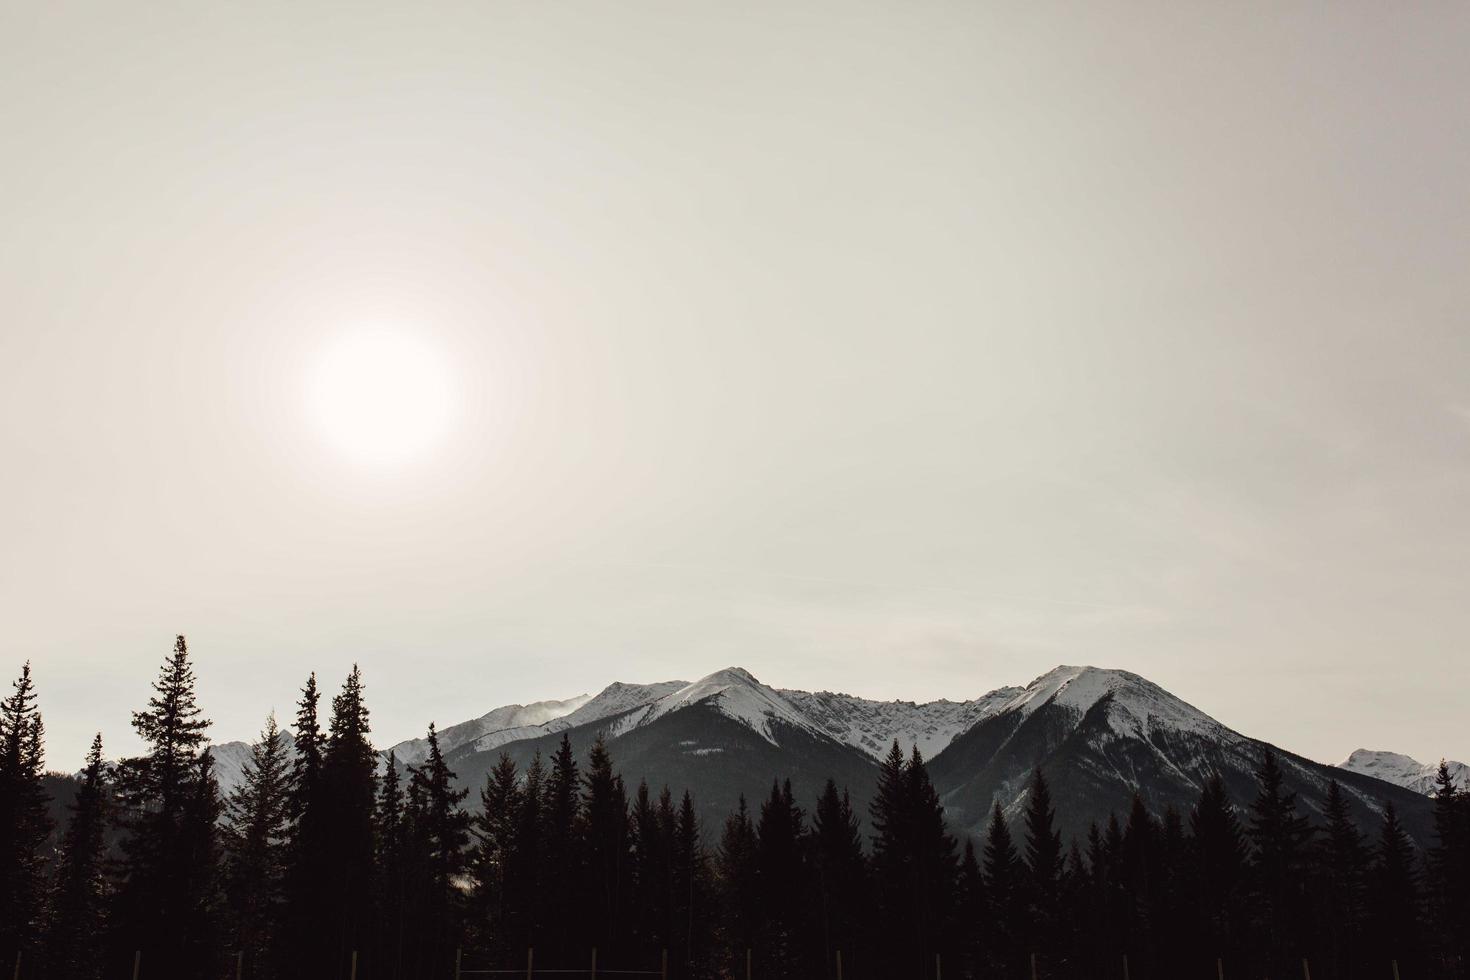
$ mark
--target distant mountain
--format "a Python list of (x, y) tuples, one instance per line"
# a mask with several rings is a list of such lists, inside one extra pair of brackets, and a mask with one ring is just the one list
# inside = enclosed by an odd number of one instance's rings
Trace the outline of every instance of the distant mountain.
[[(439, 730), (437, 736), (442, 752), (447, 752), (466, 743), (502, 732), (533, 728), (541, 726), (572, 713), (592, 700), (592, 696), (584, 694), (567, 700), (559, 701), (552, 700), (536, 702), (527, 705), (515, 704), (498, 707), (480, 717)], [(397, 744), (386, 750), (402, 765), (418, 765), (428, 756), (427, 738), (415, 738)]]
[[(245, 768), (251, 759), (253, 743), (238, 741), (213, 744), (209, 748), (213, 759), (215, 775), (223, 796), (228, 797), (235, 787), (243, 783)], [(295, 739), (291, 732), (282, 729), (281, 733), (288, 755), (295, 758)]]
[[(1373, 777), (1425, 795), (1433, 795), (1438, 771), (1438, 764), (1424, 764), (1404, 755), (1392, 752), (1358, 749), (1337, 765), (1341, 769)], [(1450, 774), (1457, 786), (1464, 788), (1470, 785), (1470, 767), (1463, 763), (1451, 761), (1447, 763)]]
[[(1040, 766), (1051, 784), (1064, 835), (1082, 835), (1091, 820), (1105, 820), (1110, 812), (1125, 816), (1135, 792), (1156, 815), (1172, 807), (1185, 816), (1211, 773), (1219, 773), (1239, 806), (1256, 795), (1255, 776), (1266, 744), (1239, 734), (1135, 673), (1091, 667), (1059, 667), (1030, 683), (1023, 692), (956, 739), (930, 763), (931, 774), (954, 826), (978, 834), (996, 801), (1013, 817), (1023, 808), (1029, 775)], [(1352, 812), (1363, 826), (1375, 826), (1385, 801), (1394, 801), (1410, 833), (1424, 841), (1429, 831), (1429, 810), (1422, 796), (1366, 776), (1320, 764), (1277, 749), (1289, 788), (1298, 794), (1300, 806), (1309, 817), (1320, 818), (1329, 782), (1335, 779), (1345, 788)]]
[(575, 713), (545, 727), (533, 737), (490, 745), (466, 744), (447, 757), (462, 784), (478, 790), (503, 751), (523, 769), (538, 755), (548, 760), (565, 734), (581, 761), (599, 734), (608, 740), (616, 765), (632, 794), (640, 781), (647, 781), (655, 794), (665, 785), (677, 792), (689, 788), (711, 834), (744, 795), (754, 811), (769, 792), (773, 781), (790, 779), (802, 798), (814, 797), (828, 777), (834, 778), (865, 806), (876, 780), (877, 766), (870, 755), (832, 736), (819, 723), (803, 714), (783, 693), (770, 688), (741, 668), (728, 668), (689, 684), (613, 685), (588, 704), (588, 709), (602, 700), (597, 710)]
[[(473, 803), (487, 773), (504, 751), (524, 769), (538, 754), (547, 759), (565, 734), (582, 760), (599, 733), (606, 739), (631, 793), (645, 778), (653, 790), (689, 788), (712, 833), (743, 793), (754, 809), (776, 780), (791, 778), (799, 801), (810, 807), (828, 776), (849, 790), (859, 814), (865, 814), (876, 783), (879, 761), (896, 739), (907, 754), (915, 745), (925, 756), (955, 832), (979, 834), (995, 801), (1014, 816), (1024, 804), (1027, 782), (1038, 765), (1047, 772), (1066, 835), (1083, 835), (1089, 822), (1125, 815), (1136, 792), (1157, 815), (1171, 806), (1186, 815), (1210, 774), (1218, 771), (1241, 807), (1256, 795), (1254, 777), (1266, 745), (1233, 730), (1135, 673), (1091, 667), (1058, 667), (1023, 687), (1004, 687), (966, 701), (877, 702), (846, 694), (773, 689), (740, 667), (729, 667), (693, 682), (614, 683), (593, 696), (502, 707), (439, 732), (442, 748)], [(1331, 767), (1279, 750), (1289, 786), (1309, 816), (1320, 816), (1330, 780), (1340, 782), (1361, 825), (1375, 828), (1384, 802), (1393, 801), (1410, 833), (1422, 842), (1430, 840), (1430, 802), (1401, 779), (1405, 767)], [(245, 742), (215, 747), (222, 785), (233, 785), (249, 755)], [(422, 762), (426, 743), (417, 738), (388, 749), (407, 766)]]

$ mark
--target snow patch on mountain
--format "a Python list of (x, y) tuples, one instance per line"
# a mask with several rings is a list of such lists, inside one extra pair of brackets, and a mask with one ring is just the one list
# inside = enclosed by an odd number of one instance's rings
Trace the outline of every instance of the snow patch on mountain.
[[(466, 743), (500, 733), (517, 731), (542, 726), (572, 713), (592, 700), (592, 695), (585, 694), (566, 700), (546, 700), (525, 705), (515, 704), (499, 707), (478, 718), (436, 732), (441, 751), (446, 753)], [(399, 743), (388, 750), (400, 764), (417, 766), (427, 758), (428, 748), (427, 738), (416, 738)], [(514, 739), (506, 738), (500, 744)]]
[(696, 704), (705, 704), (756, 732), (773, 744), (778, 744), (773, 729), (774, 722), (824, 735), (822, 729), (804, 715), (779, 693), (763, 684), (743, 668), (733, 667), (719, 671), (668, 694), (649, 705), (635, 716), (629, 716), (627, 727), (641, 727), (671, 713)]
[[(1393, 752), (1357, 749), (1336, 766), (1342, 769), (1371, 776), (1425, 795), (1433, 795), (1437, 778), (1438, 764), (1425, 764), (1405, 755)], [(1470, 787), (1470, 767), (1463, 763), (1451, 761), (1446, 764), (1456, 785), (1462, 788)]]
[(1066, 709), (1080, 718), (1106, 698), (1109, 725), (1117, 735), (1146, 737), (1154, 729), (1168, 729), (1217, 738), (1227, 731), (1220, 723), (1149, 681), (1131, 672), (1085, 666), (1060, 666), (1033, 681), (1001, 709), (1001, 713), (1017, 713), (1024, 719), (1041, 707), (1050, 704)]
[(968, 701), (939, 700), (925, 703), (894, 700), (886, 702), (863, 699), (847, 694), (823, 691), (814, 693), (781, 689), (778, 693), (830, 736), (879, 760), (885, 756), (896, 739), (906, 754), (916, 747), (926, 759), (934, 757), (956, 737), (983, 719), (996, 713), (1023, 690), (1017, 687), (1005, 687)]

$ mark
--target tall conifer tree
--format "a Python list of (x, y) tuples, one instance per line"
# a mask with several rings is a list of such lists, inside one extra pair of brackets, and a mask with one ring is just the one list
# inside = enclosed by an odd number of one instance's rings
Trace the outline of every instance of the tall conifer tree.
[(45, 892), (44, 874), (45, 858), (43, 849), (52, 826), (48, 814), (49, 799), (42, 781), (44, 773), (43, 726), (36, 699), (30, 664), (26, 662), (13, 686), (13, 693), (0, 703), (0, 954), (8, 965), (18, 953), (35, 959), (43, 920)]
[(105, 834), (109, 813), (109, 784), (102, 752), (101, 733), (94, 736), (61, 846), (46, 938), (46, 974), (54, 980), (99, 980), (102, 968), (102, 944), (108, 891)]
[(204, 825), (212, 808), (217, 812), (217, 795), (206, 754), (200, 753), (209, 723), (196, 703), (194, 673), (185, 639), (181, 634), (164, 663), (146, 709), (133, 713), (133, 727), (148, 749), (143, 756), (123, 760), (118, 766), (119, 816), (124, 831), (121, 876), (112, 923), (117, 962), (126, 962), (136, 950), (149, 965), (150, 975), (163, 978), (184, 977), (199, 965), (192, 959), (200, 946), (217, 938), (210, 933), (214, 895), (203, 892), (216, 870), (211, 826)]
[(271, 713), (258, 741), (254, 744), (240, 784), (231, 793), (225, 807), (226, 889), (234, 919), (236, 949), (242, 953), (246, 977), (261, 978), (273, 976), (268, 953), (273, 945), (273, 932), (279, 917), (284, 879), (290, 763), (286, 741)]

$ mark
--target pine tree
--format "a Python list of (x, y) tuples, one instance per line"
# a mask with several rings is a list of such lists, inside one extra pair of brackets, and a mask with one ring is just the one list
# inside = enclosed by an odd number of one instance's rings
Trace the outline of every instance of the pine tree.
[(1244, 895), (1248, 857), (1244, 834), (1221, 777), (1216, 772), (1206, 782), (1199, 801), (1191, 815), (1190, 899), (1196, 912), (1197, 928), (1206, 944), (1206, 954), (1234, 963), (1239, 955), (1244, 938)]
[(728, 817), (724, 826), (717, 857), (718, 876), (725, 907), (720, 938), (725, 971), (729, 976), (743, 976), (747, 953), (755, 947), (762, 916), (759, 886), (756, 870), (757, 838), (745, 798), (742, 793), (735, 812)]
[(912, 828), (911, 851), (912, 882), (911, 929), (915, 944), (915, 962), (924, 973), (931, 969), (936, 957), (955, 947), (955, 899), (959, 857), (957, 841), (947, 832), (943, 809), (919, 749), (915, 745), (906, 768)]
[(1286, 791), (1284, 775), (1274, 751), (1268, 745), (1264, 752), (1261, 770), (1256, 773), (1260, 791), (1251, 806), (1251, 821), (1248, 834), (1255, 848), (1253, 870), (1257, 925), (1263, 939), (1265, 973), (1282, 974), (1306, 954), (1307, 904), (1304, 868), (1313, 828), (1296, 809), (1296, 794)]
[(324, 916), (315, 962), (325, 964), (319, 976), (332, 976), (350, 962), (352, 952), (372, 949), (374, 863), (377, 756), (369, 740), (369, 713), (363, 698), (362, 674), (355, 663), (335, 698), (321, 769), (323, 822), (326, 846), (323, 854), (327, 889), (324, 904), (315, 914)]
[(427, 735), (427, 756), (423, 765), (411, 770), (409, 815), (416, 847), (413, 856), (419, 877), (416, 942), (418, 953), (414, 961), (415, 976), (443, 976), (451, 969), (459, 932), (460, 910), (455, 879), (463, 871), (470, 817), (459, 807), (469, 791), (454, 788), (455, 773), (447, 767), (439, 745), (435, 726), (430, 724)]
[(819, 956), (811, 971), (815, 975), (826, 975), (834, 969), (836, 951), (843, 951), (849, 964), (866, 961), (868, 921), (866, 894), (868, 890), (867, 871), (858, 821), (846, 790), (839, 795), (835, 781), (828, 779), (815, 809), (808, 844), (815, 894), (809, 904), (815, 922), (811, 933), (820, 940)]
[(200, 756), (208, 724), (196, 702), (195, 679), (184, 636), (177, 636), (172, 654), (165, 661), (146, 709), (133, 713), (133, 727), (148, 748), (146, 755), (124, 760), (118, 765), (119, 819), (123, 830), (121, 875), (112, 922), (115, 954), (121, 963), (136, 949), (149, 965), (150, 977), (185, 977), (199, 962), (191, 959), (199, 948), (217, 938), (212, 934), (214, 897), (203, 890), (216, 869), (212, 824), (205, 826), (210, 810), (219, 806), (206, 752)]
[(976, 977), (982, 976), (985, 965), (984, 935), (988, 916), (985, 884), (976, 854), (973, 840), (966, 838), (959, 869), (956, 905), (959, 928), (959, 964), (961, 976)]
[(1144, 973), (1152, 973), (1155, 966), (1151, 959), (1160, 931), (1157, 921), (1161, 880), (1161, 828), (1148, 810), (1139, 794), (1135, 793), (1119, 850), (1122, 893), (1120, 912), (1123, 919), (1124, 950)]
[(248, 977), (259, 978), (272, 976), (267, 952), (272, 948), (273, 930), (280, 914), (284, 874), (290, 765), (286, 741), (271, 713), (244, 769), (242, 782), (232, 792), (225, 808), (227, 820), (224, 833), (226, 890), (234, 917), (236, 948), (243, 953)]
[(1436, 946), (1447, 968), (1463, 970), (1470, 966), (1470, 793), (1456, 786), (1447, 763), (1441, 759), (1436, 776), (1434, 796), (1434, 843), (1428, 854), (1428, 876), (1429, 894), (1435, 921)]
[(692, 797), (685, 790), (679, 807), (673, 840), (673, 902), (672, 915), (674, 930), (671, 945), (671, 963), (676, 964), (677, 974), (687, 980), (705, 980), (713, 975), (711, 932), (713, 915), (712, 882)]
[(518, 908), (516, 900), (515, 854), (522, 845), (520, 837), (525, 801), (515, 763), (508, 754), (502, 753), (497, 764), (488, 774), (480, 795), (480, 809), (472, 820), (473, 848), (470, 859), (470, 869), (475, 883), (471, 898), (474, 921), (471, 931), (476, 943), (497, 963), (508, 962), (512, 937), (521, 933), (523, 927), (514, 920)]
[(1048, 784), (1038, 767), (1033, 774), (1025, 815), (1026, 837), (1026, 858), (1025, 893), (1027, 913), (1027, 929), (1026, 944), (1030, 951), (1049, 950), (1053, 955), (1043, 958), (1043, 963), (1058, 960), (1055, 938), (1060, 926), (1062, 858), (1061, 838), (1055, 827), (1055, 813)]
[(61, 846), (46, 938), (46, 974), (54, 980), (99, 980), (102, 968), (102, 943), (108, 894), (105, 831), (109, 817), (110, 789), (102, 751), (101, 733), (92, 740), (78, 794), (70, 809), (70, 818)]
[(337, 959), (335, 951), (324, 935), (328, 927), (327, 909), (332, 897), (329, 888), (332, 871), (328, 863), (334, 836), (323, 777), (324, 740), (319, 721), (320, 694), (315, 673), (310, 674), (301, 692), (296, 718), (295, 749), (287, 801), (289, 823), (284, 880), (283, 917), (276, 935), (275, 959), (285, 976), (301, 973), (334, 978)]
[(214, 773), (212, 752), (207, 747), (199, 755), (185, 801), (178, 845), (186, 857), (181, 891), (190, 901), (183, 907), (182, 952), (179, 963), (184, 975), (217, 976), (223, 968), (225, 944), (225, 898), (222, 886), (222, 853), (219, 830), (224, 814), (224, 805)]
[(1319, 913), (1317, 918), (1322, 924), (1324, 946), (1321, 956), (1335, 975), (1348, 976), (1359, 961), (1361, 952), (1359, 938), (1363, 927), (1365, 892), (1368, 858), (1362, 836), (1352, 818), (1346, 798), (1339, 783), (1333, 779), (1329, 784), (1325, 811), (1326, 823), (1324, 835), (1318, 840), (1315, 861)]
[(639, 960), (654, 956), (668, 943), (670, 918), (670, 880), (672, 856), (672, 841), (665, 838), (657, 810), (645, 781), (641, 781), (634, 795), (630, 818), (632, 839), (634, 847), (632, 904), (632, 929), (637, 942)]
[(1372, 953), (1374, 972), (1381, 974), (1388, 961), (1397, 960), (1405, 976), (1419, 976), (1423, 971), (1421, 948), (1422, 939), (1419, 924), (1422, 895), (1413, 846), (1398, 819), (1392, 802), (1386, 804), (1370, 873), (1371, 919), (1372, 927), (1369, 934), (1375, 947)]
[(52, 829), (48, 811), (49, 799), (42, 782), (44, 771), (44, 731), (31, 676), (30, 662), (25, 663), (11, 695), (0, 703), (0, 953), (8, 964), (17, 954), (34, 959), (44, 919), (44, 846)]
[(572, 946), (585, 936), (585, 922), (580, 921), (585, 884), (582, 841), (577, 831), (580, 816), (579, 771), (569, 737), (564, 733), (552, 760), (544, 785), (542, 812), (542, 865), (546, 903), (540, 930), (540, 946), (546, 953), (547, 965), (566, 967), (580, 965), (583, 951), (577, 949), (572, 960)]
[(804, 816), (794, 800), (790, 780), (780, 784), (773, 783), (771, 795), (762, 806), (757, 829), (756, 875), (765, 928), (759, 938), (758, 949), (762, 976), (781, 978), (799, 976), (801, 972), (800, 940), (803, 857), (802, 848)]
[[(603, 737), (599, 734), (591, 748), (582, 790), (580, 835), (583, 843), (584, 875), (580, 890), (583, 919), (581, 934), (610, 955), (621, 953), (620, 944), (626, 934), (624, 922), (630, 845), (626, 794), (621, 779), (615, 772)], [(663, 841), (665, 869), (669, 843)]]
[(989, 956), (990, 971), (1010, 976), (1018, 969), (1021, 956), (1021, 923), (1018, 916), (1023, 886), (1023, 867), (1001, 806), (997, 801), (993, 808), (984, 850), (984, 872), (986, 896), (988, 904), (984, 945)]
[(913, 913), (913, 877), (911, 844), (914, 834), (912, 788), (904, 753), (895, 739), (880, 766), (875, 795), (869, 808), (872, 831), (872, 867), (876, 919), (884, 925), (873, 933), (873, 951), (876, 974), (890, 976), (903, 975), (913, 970), (915, 956), (913, 931), (909, 926)]
[(407, 895), (410, 857), (408, 820), (396, 756), (390, 752), (380, 784), (375, 813), (375, 888), (378, 899), (376, 914), (377, 923), (374, 961), (379, 971), (392, 976), (403, 976), (407, 918)]

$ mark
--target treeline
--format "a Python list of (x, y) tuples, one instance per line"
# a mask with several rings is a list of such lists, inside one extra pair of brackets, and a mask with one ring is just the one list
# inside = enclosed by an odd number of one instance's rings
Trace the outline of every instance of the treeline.
[(1363, 979), (1464, 978), (1470, 937), (1470, 800), (1441, 767), (1434, 848), (1418, 854), (1388, 806), (1375, 833), (1362, 835), (1334, 783), (1324, 825), (1314, 827), (1298, 810), (1269, 749), (1261, 760), (1257, 795), (1239, 811), (1218, 778), (1209, 780), (1192, 812), (1153, 814), (1137, 799), (1130, 813), (1064, 845), (1043, 772), (1036, 771), (1014, 822), (997, 805), (982, 841), (952, 836), (921, 756), (894, 747), (884, 762), (866, 836), (846, 793), (829, 781), (808, 809), (786, 782), (752, 807), (743, 800), (720, 828), (701, 828), (690, 794), (625, 786), (601, 740), (579, 761), (569, 742), (521, 771), (504, 756), (469, 808), (429, 728), (427, 757), (419, 766), (384, 765), (372, 745), (361, 676), (355, 667), (324, 712), (314, 675), (306, 681), (294, 720), (295, 752), (271, 718), (238, 788), (222, 800), (213, 772), (186, 643), (179, 637), (134, 725), (148, 751), (110, 767), (94, 739), (60, 842), (54, 845), (43, 781), (44, 734), (28, 664), (0, 711), (0, 968), (26, 979), (114, 980), (210, 980), (238, 976), (266, 980), (446, 980), (463, 969), (525, 969), (531, 949), (535, 970), (586, 970), (595, 946), (601, 971), (666, 968), (674, 978), (831, 978), (870, 980), (953, 978), (1295, 978)]

